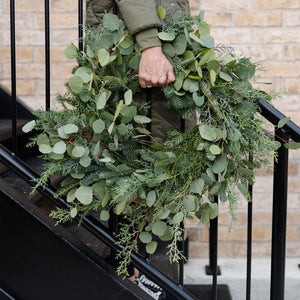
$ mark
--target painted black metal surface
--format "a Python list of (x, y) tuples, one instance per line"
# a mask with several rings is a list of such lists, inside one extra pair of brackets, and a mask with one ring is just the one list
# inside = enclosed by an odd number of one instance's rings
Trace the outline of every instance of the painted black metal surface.
[(16, 299), (26, 299), (30, 300), (39, 299), (81, 299), (139, 299), (131, 292), (121, 285), (106, 272), (67, 244), (22, 208), (16, 204), (13, 200), (1, 193), (0, 196), (0, 234), (1, 238), (0, 257), (0, 287), (10, 295), (15, 295)]

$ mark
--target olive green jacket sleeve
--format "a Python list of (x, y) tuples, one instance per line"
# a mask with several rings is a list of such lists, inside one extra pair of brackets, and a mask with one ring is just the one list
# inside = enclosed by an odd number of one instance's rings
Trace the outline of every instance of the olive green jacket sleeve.
[(146, 48), (156, 46), (160, 46), (161, 43), (158, 37), (158, 28), (162, 26), (159, 18), (158, 18), (156, 5), (155, 0), (117, 0), (118, 7), (126, 25), (131, 35), (135, 36), (138, 43), (142, 51)]
[[(141, 50), (155, 46), (160, 46), (161, 43), (158, 37), (158, 28), (162, 26), (160, 20), (158, 17), (156, 4), (155, 0), (115, 0), (119, 7), (119, 11), (131, 35), (135, 36)], [(111, 12), (113, 4), (113, 0), (87, 0), (86, 17), (86, 25), (98, 26), (100, 23), (105, 12)]]

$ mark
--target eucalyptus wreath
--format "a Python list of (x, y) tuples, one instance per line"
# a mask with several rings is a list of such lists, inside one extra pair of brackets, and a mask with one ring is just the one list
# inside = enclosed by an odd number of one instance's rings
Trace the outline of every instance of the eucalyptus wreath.
[[(273, 96), (251, 86), (257, 66), (245, 57), (236, 56), (231, 48), (216, 46), (201, 12), (197, 17), (178, 16), (162, 26), (162, 30), (158, 35), (163, 44), (163, 51), (173, 66), (177, 80), (163, 89), (166, 107), (187, 119), (196, 110), (199, 123), (186, 132), (170, 131), (165, 143), (156, 143), (146, 125), (152, 121), (147, 115), (150, 106), (140, 99), (140, 87), (138, 81), (138, 70), (141, 53), (134, 39), (128, 32), (123, 21), (115, 15), (106, 14), (99, 29), (86, 28), (85, 40), (86, 50), (81, 52), (73, 43), (64, 50), (68, 59), (76, 59), (77, 63), (67, 84), (68, 93), (56, 96), (61, 108), (44, 111), (36, 111), (37, 120), (27, 123), (22, 130), (27, 132), (35, 128), (39, 132), (32, 140), (28, 146), (37, 145), (45, 162), (45, 170), (36, 186), (45, 185), (52, 175), (62, 175), (63, 179), (56, 196), (65, 196), (69, 209), (65, 210), (58, 208), (50, 214), (59, 222), (70, 221), (77, 216), (82, 219), (92, 210), (100, 213), (100, 220), (107, 221), (114, 214), (123, 216), (117, 237), (118, 243), (124, 248), (118, 255), (120, 262), (118, 273), (126, 275), (131, 251), (138, 251), (138, 240), (145, 245), (146, 252), (153, 254), (156, 250), (159, 240), (168, 241), (168, 253), (171, 263), (183, 259), (183, 254), (178, 247), (178, 242), (183, 240), (184, 230), (180, 223), (196, 218), (203, 224), (209, 226), (209, 222), (218, 215), (218, 206), (213, 197), (217, 195), (222, 203), (229, 202), (229, 212), (234, 220), (237, 201), (241, 195), (250, 200), (247, 185), (254, 182), (253, 170), (268, 163), (266, 158), (274, 154), (279, 145), (264, 134), (261, 118), (257, 117), (258, 107), (256, 103), (257, 97), (269, 102)], [(159, 7), (159, 14), (164, 20), (164, 11)]]

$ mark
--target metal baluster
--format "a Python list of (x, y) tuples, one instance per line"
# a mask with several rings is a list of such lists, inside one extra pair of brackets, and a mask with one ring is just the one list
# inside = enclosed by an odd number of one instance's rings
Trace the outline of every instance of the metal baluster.
[(50, 28), (49, 9), (49, 0), (45, 0), (44, 4), (45, 10), (45, 89), (46, 97), (45, 102), (46, 110), (50, 110)]
[[(179, 283), (183, 288), (184, 286), (184, 261), (182, 258), (179, 263)], [(182, 253), (184, 253), (185, 247), (184, 234), (184, 230), (183, 232), (183, 239), (179, 244), (179, 248)], [(180, 131), (183, 132), (185, 131), (185, 121), (181, 116), (180, 121)], [(180, 225), (180, 226), (183, 231), (184, 229), (184, 225), (182, 221)]]
[(80, 51), (83, 51), (83, 2), (82, 0), (78, 0), (78, 47)]
[[(249, 193), (251, 198), (249, 202), (248, 203), (248, 211), (247, 230), (247, 269), (246, 288), (246, 300), (250, 300), (251, 298), (251, 276), (252, 256), (252, 206), (253, 196), (252, 198), (253, 189), (252, 185), (249, 185), (248, 188)], [(252, 159), (251, 157), (250, 160)]]
[(283, 129), (279, 129), (276, 133), (276, 140), (282, 142), (281, 146), (278, 150), (278, 158), (274, 162), (273, 197), (273, 209), (272, 232), (272, 242), (271, 265), (271, 291), (270, 300), (284, 300), (285, 271), (285, 260), (286, 238), (286, 226), (287, 204), (288, 171), (288, 150), (283, 145), (282, 140), (288, 140), (288, 137)]
[[(213, 277), (212, 297), (211, 298), (212, 300), (216, 300), (218, 296), (217, 275), (218, 277), (219, 272), (217, 263), (218, 253), (218, 217), (214, 218), (216, 219), (211, 220), (211, 225), (212, 229), (210, 233), (213, 235), (211, 236), (210, 237), (210, 244), (212, 255), (211, 260), (212, 258), (211, 265), (212, 265)], [(218, 204), (218, 196), (214, 196), (214, 202)]]
[(17, 156), (17, 150), (18, 152), (17, 145), (17, 113), (16, 92), (16, 55), (15, 34), (15, 4), (14, 0), (10, 0), (10, 32), (11, 54), (11, 83), (12, 105), (12, 151), (14, 156)]

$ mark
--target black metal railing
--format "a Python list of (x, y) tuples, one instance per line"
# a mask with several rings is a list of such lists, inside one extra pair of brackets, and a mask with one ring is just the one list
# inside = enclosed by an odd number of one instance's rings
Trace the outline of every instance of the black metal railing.
[[(288, 167), (288, 149), (284, 147), (284, 141), (292, 140), (296, 142), (300, 142), (300, 128), (296, 126), (293, 122), (290, 121), (285, 124), (283, 128), (277, 129), (275, 137), (281, 144), (278, 154), (277, 159), (274, 164), (273, 200), (272, 243), (271, 266), (271, 289), (270, 300), (284, 300), (285, 266), (286, 226)], [(11, 152), (2, 146), (0, 148), (0, 161), (16, 173), (32, 186), (39, 175), (16, 156), (18, 152), (17, 121), (16, 65), (15, 24), (15, 0), (10, 0), (11, 49), (11, 90), (12, 112), (12, 147)], [(154, 267), (150, 262), (148, 258), (143, 258), (138, 255), (131, 253), (132, 262), (138, 269), (160, 285), (164, 289), (176, 299), (195, 299), (184, 288), (184, 265), (182, 260), (179, 267), (179, 282), (174, 282)], [(218, 299), (218, 289), (217, 277), (220, 272), (217, 261), (218, 259), (218, 217), (211, 221), (209, 241), (209, 263), (207, 267), (207, 274), (212, 274), (212, 288), (211, 299), (214, 300)], [(45, 0), (45, 77), (46, 89), (45, 105), (46, 109), (50, 109), (50, 19), (49, 0)], [(115, 234), (93, 218), (89, 216), (83, 220), (82, 225), (90, 231), (113, 250), (119, 250), (115, 238)], [(248, 209), (247, 263), (246, 292), (246, 299), (251, 300), (251, 265), (252, 243), (252, 202), (248, 202)], [(257, 102), (261, 110), (261, 115), (274, 125), (277, 125), (279, 120), (286, 117), (269, 104), (263, 101), (258, 99)], [(83, 30), (82, 26), (83, 20), (83, 0), (78, 0), (78, 25), (79, 49), (83, 50)], [(66, 207), (65, 201), (60, 198), (54, 198), (55, 190), (49, 186), (44, 189), (40, 189), (40, 192), (57, 205), (61, 207)], [(252, 186), (249, 186), (249, 191), (252, 195)], [(152, 95), (148, 90), (148, 99)], [(114, 5), (114, 13), (118, 10)], [(215, 202), (219, 201), (216, 197)]]

